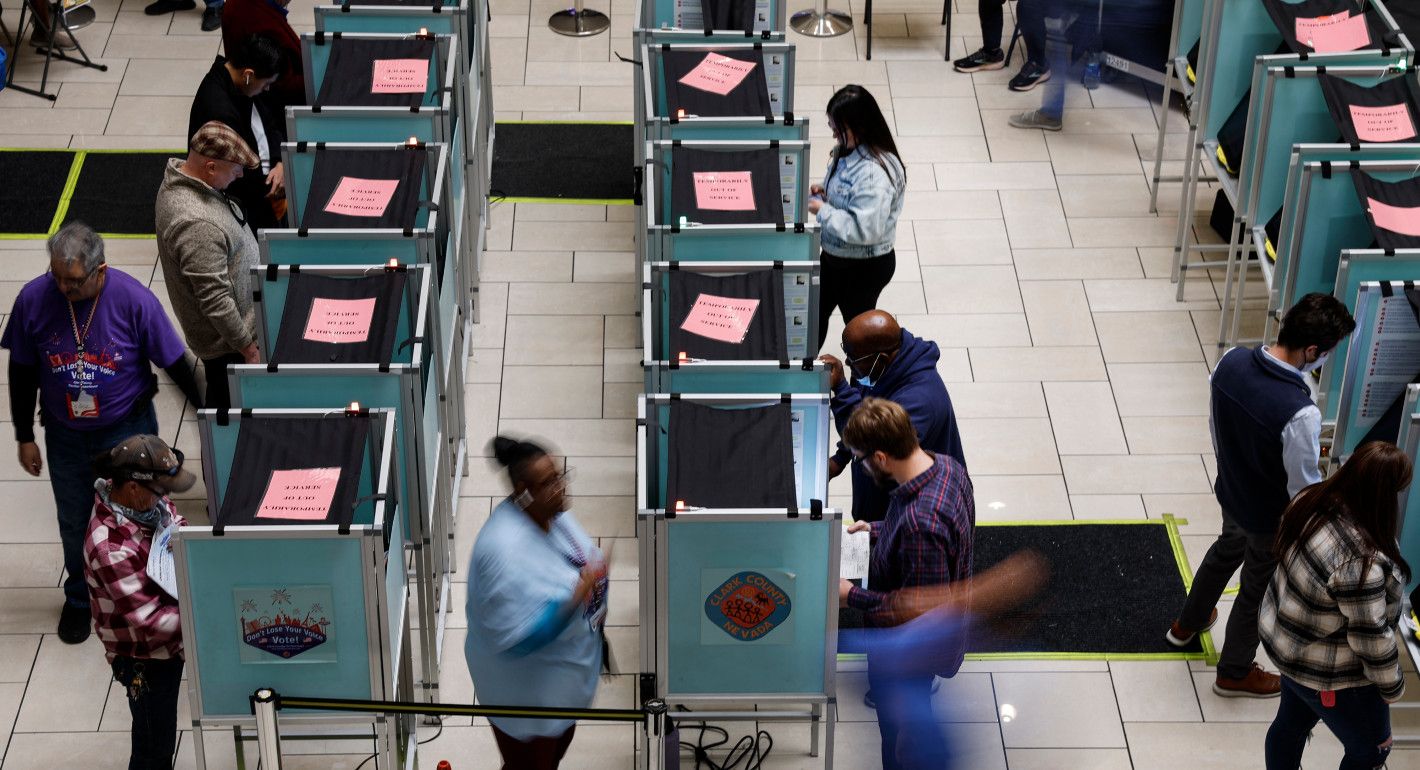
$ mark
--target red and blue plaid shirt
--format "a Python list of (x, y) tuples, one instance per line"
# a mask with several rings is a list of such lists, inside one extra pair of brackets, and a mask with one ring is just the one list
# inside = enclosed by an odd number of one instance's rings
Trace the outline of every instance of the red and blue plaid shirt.
[(848, 598), (848, 606), (866, 612), (869, 625), (879, 627), (891, 625), (888, 601), (891, 592), (899, 589), (941, 585), (970, 578), (972, 571), (972, 547), (975, 510), (972, 483), (965, 469), (952, 458), (938, 453), (931, 468), (892, 491), (885, 520), (871, 523), (872, 554), (870, 562), (868, 590), (854, 585)]
[[(174, 659), (182, 656), (182, 640), (178, 602), (146, 574), (154, 531), (114, 512), (101, 495), (96, 494), (94, 512), (90, 522), (84, 547), (85, 569), (96, 633), (104, 645), (109, 662), (119, 655), (139, 659)], [(172, 520), (184, 523), (170, 500), (161, 498)]]

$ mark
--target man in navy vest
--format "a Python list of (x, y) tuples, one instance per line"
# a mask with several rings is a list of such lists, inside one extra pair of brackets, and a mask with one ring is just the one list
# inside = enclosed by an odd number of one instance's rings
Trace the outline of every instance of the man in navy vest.
[(1280, 677), (1261, 668), (1254, 659), (1258, 641), (1257, 610), (1277, 562), (1273, 546), (1277, 526), (1288, 502), (1305, 487), (1320, 481), (1319, 462), (1321, 415), (1312, 398), (1308, 378), (1356, 325), (1344, 304), (1330, 295), (1311, 293), (1304, 297), (1285, 314), (1276, 345), (1253, 348), (1233, 348), (1221, 358), (1211, 378), (1211, 427), (1218, 469), (1214, 491), (1222, 509), (1222, 532), (1206, 554), (1179, 616), (1165, 636), (1170, 643), (1183, 648), (1217, 620), (1216, 604), (1233, 573), (1241, 566), (1241, 585), (1228, 622), (1213, 689), (1219, 696), (1267, 698), (1280, 694)]

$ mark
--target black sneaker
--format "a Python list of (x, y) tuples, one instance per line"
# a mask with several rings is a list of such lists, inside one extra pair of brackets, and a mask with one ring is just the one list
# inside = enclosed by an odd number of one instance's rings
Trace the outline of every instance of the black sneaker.
[(1051, 76), (1050, 70), (1047, 66), (1028, 60), (1017, 75), (1010, 80), (1008, 86), (1010, 90), (1020, 92), (1028, 91), (1049, 80)]
[(982, 48), (968, 56), (954, 61), (953, 66), (956, 71), (966, 73), (1002, 69), (1005, 65), (1005, 53), (1000, 49), (989, 50)]
[(864, 705), (869, 709), (876, 710), (876, 705), (871, 689), (864, 693), (863, 699)]
[(204, 11), (201, 26), (202, 31), (213, 31), (220, 28), (222, 24), (222, 6), (208, 6)]
[(62, 610), (57, 630), (57, 634), (60, 640), (68, 644), (81, 644), (90, 636), (92, 620), (89, 608), (80, 608), (66, 602)]
[(144, 14), (152, 16), (162, 15), (170, 12), (195, 9), (196, 5), (195, 0), (157, 0), (144, 8)]

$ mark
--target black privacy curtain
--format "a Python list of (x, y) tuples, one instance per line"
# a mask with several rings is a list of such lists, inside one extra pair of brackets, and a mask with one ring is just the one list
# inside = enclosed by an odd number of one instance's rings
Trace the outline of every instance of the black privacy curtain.
[[(317, 149), (313, 173), (304, 210), (302, 226), (309, 229), (408, 229), (414, 227), (418, 210), (421, 184), (427, 161), (428, 147), (413, 146), (370, 149)], [(398, 182), (385, 205), (372, 208), (369, 216), (345, 213), (350, 208), (338, 206), (334, 197), (338, 191), (371, 183), (383, 187)]]
[[(662, 55), (669, 110), (672, 117), (681, 109), (688, 115), (707, 117), (769, 116), (773, 114), (764, 67), (764, 51), (753, 50), (696, 51), (666, 50)], [(723, 95), (680, 82), (704, 62), (708, 56), (728, 58), (753, 64), (754, 68), (733, 88)]]
[[(275, 364), (387, 364), (392, 360), (407, 275), (402, 269), (359, 277), (335, 277), (291, 272), (280, 327), (270, 359)], [(339, 340), (337, 336), (315, 328), (314, 319), (333, 302), (346, 306), (357, 303), (364, 306), (373, 301), (367, 330), (362, 322), (357, 334), (351, 335), (350, 341)]]
[(748, 33), (755, 29), (756, 15), (755, 0), (701, 0), (702, 11), (707, 30), (742, 30)]
[(1371, 85), (1360, 84), (1325, 73), (1320, 73), (1319, 82), (1330, 113), (1345, 142), (1353, 144), (1362, 143), (1381, 143), (1414, 141), (1420, 124), (1420, 108), (1412, 83), (1413, 75), (1409, 74), (1380, 81)]
[(1350, 172), (1362, 208), (1365, 212), (1378, 246), (1384, 249), (1420, 248), (1420, 177), (1393, 182), (1382, 181), (1358, 169), (1354, 169)]
[(794, 475), (790, 404), (780, 404), (756, 408), (718, 408), (681, 401), (672, 401), (667, 429), (669, 456), (666, 506), (673, 509), (681, 502), (692, 508), (798, 508)]
[[(669, 356), (673, 359), (683, 353), (690, 358), (725, 361), (734, 360), (786, 360), (787, 356), (782, 269), (767, 269), (727, 276), (714, 276), (679, 270), (669, 272), (670, 349)], [(701, 295), (739, 299), (751, 299), (759, 302), (742, 342), (735, 344), (692, 332), (682, 328)]]
[[(719, 151), (672, 147), (672, 222), (678, 222), (681, 217), (700, 224), (771, 224), (784, 222), (784, 209), (778, 170), (779, 153), (771, 148), (741, 151)], [(744, 193), (749, 197), (743, 202), (709, 203), (697, 194), (697, 186), (704, 190), (708, 182), (709, 187), (721, 187)], [(731, 184), (728, 180), (735, 178), (743, 180), (746, 173), (749, 178), (742, 184)]]
[(424, 60), (428, 67), (428, 82), (436, 82), (437, 73), (434, 64), (436, 53), (436, 41), (432, 38), (419, 38), (392, 40), (357, 39), (341, 37), (331, 40), (332, 47), (326, 72), (315, 104), (324, 106), (417, 107), (423, 103), (425, 92), (373, 93), (373, 79), (376, 62), (392, 60)]
[[(245, 417), (238, 422), (239, 432), (225, 495), (213, 524), (219, 526), (245, 525), (326, 524), (349, 526), (352, 521), (371, 415), (335, 417)], [(329, 508), (323, 520), (292, 519), (257, 515), (277, 471), (339, 468), (339, 475)]]

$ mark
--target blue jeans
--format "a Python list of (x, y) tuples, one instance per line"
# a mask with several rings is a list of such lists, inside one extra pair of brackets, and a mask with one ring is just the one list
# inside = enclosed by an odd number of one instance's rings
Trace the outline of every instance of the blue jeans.
[(84, 576), (85, 568), (83, 545), (94, 504), (94, 484), (96, 480), (92, 467), (93, 456), (109, 449), (131, 436), (139, 434), (156, 434), (158, 430), (156, 415), (152, 402), (148, 401), (116, 424), (91, 431), (79, 431), (60, 424), (51, 419), (45, 427), (46, 459), (57, 510), (57, 516), (65, 566), (67, 574), (64, 585), (66, 600), (71, 606), (86, 608), (90, 605)]
[(1267, 770), (1296, 770), (1299, 766), (1304, 749), (1311, 730), (1320, 719), (1327, 726), (1344, 746), (1345, 754), (1339, 766), (1340, 770), (1372, 770), (1384, 766), (1391, 749), (1390, 709), (1374, 685), (1335, 691), (1335, 704), (1329, 707), (1322, 704), (1320, 693), (1283, 676), (1278, 712), (1267, 734), (1265, 750)]
[[(128, 703), (132, 722), (129, 770), (165, 770), (172, 767), (177, 740), (177, 713), (184, 662), (181, 658), (157, 660), (117, 657), (111, 665), (114, 677), (127, 691)], [(138, 686), (134, 686), (135, 674), (139, 680)]]

